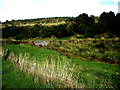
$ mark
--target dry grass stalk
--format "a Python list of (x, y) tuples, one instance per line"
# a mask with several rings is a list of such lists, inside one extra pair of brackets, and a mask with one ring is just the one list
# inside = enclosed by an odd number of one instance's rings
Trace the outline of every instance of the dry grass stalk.
[[(9, 60), (11, 60), (20, 67), (21, 70), (28, 73), (31, 73), (34, 77), (35, 82), (43, 81), (45, 85), (46, 84), (51, 84), (51, 83), (55, 84), (55, 86), (60, 88), (61, 87), (67, 87), (71, 88), (75, 87), (79, 88), (83, 88), (84, 86), (83, 84), (79, 84), (78, 82), (78, 78), (77, 77), (75, 78), (73, 74), (76, 70), (74, 67), (76, 66), (71, 66), (70, 62), (67, 59), (66, 61), (66, 57), (60, 58), (60, 56), (58, 56), (58, 60), (56, 60), (53, 58), (49, 59), (49, 57), (45, 58), (46, 59), (41, 62), (37, 62), (36, 60), (31, 61), (33, 60), (28, 60), (30, 56), (26, 54), (24, 54), (24, 55), (20, 53), (19, 55), (15, 55), (14, 53), (10, 53), (8, 57)], [(32, 58), (30, 59), (34, 59), (36, 58)], [(79, 73), (78, 74), (79, 76)]]

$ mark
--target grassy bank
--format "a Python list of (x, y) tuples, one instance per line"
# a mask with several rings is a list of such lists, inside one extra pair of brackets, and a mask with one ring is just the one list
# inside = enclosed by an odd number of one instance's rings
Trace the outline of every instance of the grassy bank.
[[(77, 74), (75, 67), (72, 67), (72, 64), (68, 61), (66, 60), (67, 58), (63, 56), (59, 56), (54, 50), (52, 54), (53, 55), (49, 55), (48, 52), (50, 53), (49, 50), (45, 49), (40, 49), (28, 46), (24, 45), (21, 45), (21, 50), (24, 51), (25, 49), (23, 50), (22, 48), (26, 46), (27, 47), (29, 47), (29, 50), (32, 50), (33, 48), (37, 50), (41, 51), (41, 54), (39, 51), (39, 55), (38, 53), (39, 57), (40, 55), (44, 58), (39, 58), (33, 57), (33, 56), (29, 54), (31, 53), (32, 55), (33, 51), (32, 53), (30, 52), (27, 54), (19, 51), (16, 55), (15, 52), (15, 50), (11, 49), (13, 50), (8, 50), (8, 48), (5, 52), (4, 50), (4, 58), (5, 58), (12, 61), (15, 64), (20, 68), (23, 72), (32, 74), (34, 77), (34, 81), (37, 82), (41, 82), (45, 84), (46, 85), (54, 85), (56, 87), (84, 87), (80, 84), (78, 84), (76, 75), (74, 73), (76, 72)], [(10, 47), (13, 46), (15, 47), (17, 45), (10, 45)], [(20, 50), (20, 47), (18, 44), (19, 48)], [(45, 52), (47, 53), (42, 53), (42, 52)], [(9, 46), (8, 44), (7, 47)], [(47, 56), (44, 56), (45, 55)]]
[(21, 71), (15, 64), (13, 66), (13, 64), (10, 60), (6, 61), (8, 60), (3, 60), (2, 63), (3, 67), (2, 68), (2, 86), (3, 90), (5, 88), (50, 88), (53, 86), (47, 86), (49, 85), (46, 86), (41, 83), (35, 83), (34, 81), (34, 77), (30, 74), (26, 74)]
[[(119, 70), (120, 66), (116, 64), (110, 64), (98, 62), (88, 61), (82, 61), (78, 59), (69, 59), (66, 57), (61, 56), (63, 55), (59, 55), (57, 51), (54, 51), (42, 48), (38, 48), (30, 46), (24, 45), (4, 45), (3, 47), (4, 51), (6, 49), (8, 49), (8, 54), (10, 54), (6, 57), (12, 58), (10, 59), (17, 60), (19, 57), (19, 62), (23, 60), (30, 64), (22, 64), (24, 68), (25, 65), (32, 65), (29, 63), (36, 63), (36, 67), (37, 66), (34, 70), (34, 74), (33, 76), (37, 74), (35, 73), (40, 73), (37, 75), (41, 76), (37, 78), (37, 80), (38, 82), (45, 81), (46, 86), (47, 85), (51, 85), (55, 87), (74, 87), (91, 88), (119, 88), (120, 80), (120, 72)], [(31, 69), (29, 66), (27, 66), (28, 68), (22, 69), (23, 71), (26, 69), (26, 70)], [(19, 66), (18, 62), (17, 64), (16, 62), (15, 64)], [(43, 80), (41, 79), (42, 77), (43, 79)], [(27, 59), (26, 57), (27, 55)], [(42, 74), (41, 72), (42, 70)], [(48, 79), (45, 79), (46, 78)], [(66, 85), (67, 83), (67, 86)], [(74, 86), (71, 86), (72, 85)]]

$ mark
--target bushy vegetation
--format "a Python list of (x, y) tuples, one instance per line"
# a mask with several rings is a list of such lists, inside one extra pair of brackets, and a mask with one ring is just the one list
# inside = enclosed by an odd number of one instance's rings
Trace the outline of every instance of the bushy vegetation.
[[(95, 88), (119, 88), (120, 81), (119, 79), (120, 75), (120, 71), (119, 70), (120, 66), (118, 65), (114, 65), (105, 63), (95, 62), (89, 61), (91, 62), (86, 61), (82, 61), (77, 59), (68, 59), (67, 57), (59, 55), (57, 52), (58, 51), (51, 51), (46, 49), (33, 47), (32, 46), (22, 45), (5, 45), (3, 46), (4, 52), (4, 56), (3, 58), (7, 57), (6, 60), (9, 60), (19, 68), (26, 74), (32, 74), (33, 78), (34, 78), (34, 82), (44, 82), (45, 85), (56, 87), (67, 87), (72, 88), (70, 87)], [(34, 65), (36, 65), (37, 66), (33, 68)], [(4, 62), (6, 62), (5, 60)], [(37, 64), (34, 64), (35, 63)]]
[[(112, 13), (111, 11), (109, 12), (104, 12), (100, 15), (99, 19), (95, 19), (97, 18), (93, 15), (89, 16), (85, 13), (79, 15), (78, 17), (74, 18), (62, 18), (52, 19), (52, 18), (47, 21), (46, 20), (48, 19), (43, 19), (42, 21), (39, 21), (39, 18), (37, 22), (33, 21), (29, 22), (28, 25), (30, 24), (31, 26), (24, 25), (22, 26), (21, 24), (17, 24), (16, 25), (17, 21), (6, 22), (5, 25), (3, 24), (5, 26), (2, 31), (3, 35), (3, 38), (14, 37), (16, 39), (26, 39), (30, 38), (41, 37), (45, 38), (46, 37), (50, 37), (54, 36), (58, 38), (60, 38), (72, 36), (77, 34), (81, 34), (85, 36), (86, 37), (94, 37), (99, 34), (106, 33), (107, 33), (109, 37), (112, 37), (113, 35), (120, 36), (119, 28), (120, 24), (120, 14), (119, 12), (116, 16), (113, 11)], [(58, 23), (58, 24), (54, 25), (54, 23), (52, 26), (52, 22)], [(65, 22), (59, 24), (59, 22), (59, 21)], [(45, 23), (40, 23), (43, 21)], [(11, 24), (12, 26), (9, 25)], [(32, 24), (34, 25), (31, 25)]]
[(120, 38), (106, 38), (108, 39), (103, 38), (99, 38), (95, 39), (96, 38), (90, 38), (78, 39), (74, 37), (70, 40), (65, 40), (50, 42), (52, 43), (48, 45), (47, 48), (59, 51), (60, 53), (69, 57), (70, 58), (76, 58), (82, 60), (80, 59), (85, 60), (94, 61), (105, 62), (113, 64), (120, 64)]

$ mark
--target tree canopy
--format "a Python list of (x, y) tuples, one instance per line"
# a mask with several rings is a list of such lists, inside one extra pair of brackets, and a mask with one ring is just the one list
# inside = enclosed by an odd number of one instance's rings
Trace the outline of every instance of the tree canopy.
[[(76, 34), (81, 34), (86, 36), (84, 37), (93, 37), (97, 35), (97, 34), (108, 33), (112, 36), (113, 35), (120, 36), (120, 13), (119, 13), (115, 15), (114, 12), (110, 11), (111, 12), (104, 12), (98, 17), (97, 18), (93, 15), (88, 16), (88, 14), (84, 13), (79, 15), (78, 17), (70, 17), (56, 18), (58, 17), (52, 18), (48, 18), (47, 20), (43, 19), (40, 20), (44, 21), (48, 21), (48, 23), (51, 22), (51, 23), (56, 20), (59, 21), (65, 20), (64, 21), (67, 23), (53, 26), (44, 26), (38, 23), (33, 26), (17, 26), (16, 27), (15, 22), (17, 23), (17, 21), (16, 20), (8, 21), (8, 20), (3, 24), (7, 24), (6, 25), (2, 30), (3, 38), (15, 37), (13, 38), (19, 39), (23, 39), (39, 37), (49, 37), (54, 36), (58, 38), (67, 37), (72, 36)], [(33, 22), (33, 24), (35, 20), (39, 20), (38, 21), (41, 19), (37, 19), (33, 20), (31, 19)], [(29, 20), (23, 20), (23, 22), (27, 21), (31, 21)], [(22, 22), (22, 20), (18, 20), (18, 22)], [(11, 23), (12, 23), (10, 27), (9, 24)]]

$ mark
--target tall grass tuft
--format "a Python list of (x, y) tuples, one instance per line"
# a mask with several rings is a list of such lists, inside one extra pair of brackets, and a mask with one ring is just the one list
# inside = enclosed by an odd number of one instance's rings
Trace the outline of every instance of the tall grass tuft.
[[(31, 57), (27, 54), (26, 53), (24, 54), (20, 53), (17, 55), (16, 55), (12, 52), (8, 55), (7, 59), (12, 61), (14, 64), (18, 64), (17, 65), (23, 72), (27, 73), (31, 73), (33, 75), (35, 83), (36, 82), (42, 82), (47, 85), (53, 85), (58, 88), (83, 88), (84, 86), (84, 84), (79, 82), (78, 79), (79, 74), (76, 68), (75, 69), (75, 65), (71, 64), (71, 62), (67, 60), (65, 56), (61, 57), (60, 58), (59, 54), (57, 59), (52, 58), (54, 57), (48, 57), (50, 56), (45, 57), (44, 60), (37, 61), (35, 57)], [(8, 50), (3, 51), (5, 52)], [(33, 60), (28, 60), (31, 59)], [(5, 54), (6, 56), (6, 53)]]

